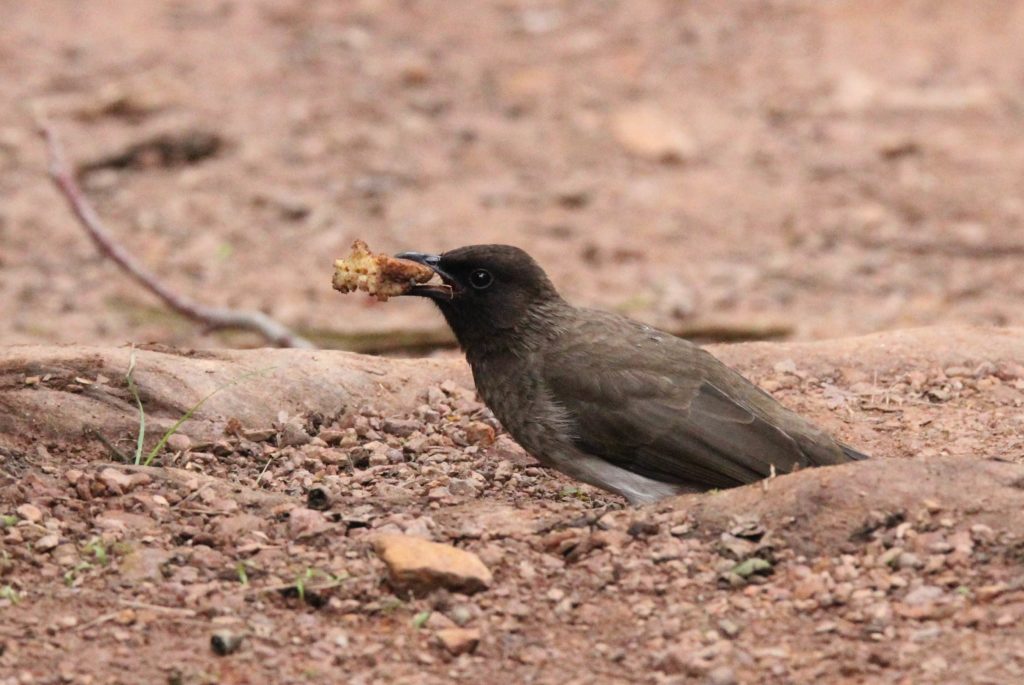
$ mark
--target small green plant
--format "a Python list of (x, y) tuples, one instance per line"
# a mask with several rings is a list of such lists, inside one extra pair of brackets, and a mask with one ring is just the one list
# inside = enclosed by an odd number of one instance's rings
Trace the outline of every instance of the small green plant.
[(754, 575), (768, 575), (772, 573), (773, 569), (772, 563), (766, 560), (756, 557), (751, 557), (739, 563), (732, 568), (731, 572), (743, 578), (747, 578)]
[(248, 587), (249, 585), (249, 580), (246, 566), (244, 562), (238, 562), (236, 565), (236, 571), (239, 581), (243, 586)]
[(213, 396), (230, 387), (249, 378), (269, 372), (276, 367), (268, 367), (244, 374), (224, 384), (217, 387), (198, 401), (183, 414), (161, 437), (157, 444), (147, 453), (143, 455), (146, 429), (146, 415), (138, 388), (134, 378), (136, 363), (135, 349), (133, 344), (130, 352), (128, 369), (126, 373), (126, 381), (130, 392), (137, 405), (139, 416), (139, 425), (133, 464), (138, 465), (150, 466), (155, 458), (164, 448), (169, 440), (179, 429), (197, 411)]
[(582, 502), (589, 502), (590, 498), (589, 494), (581, 488), (573, 486), (565, 486), (559, 493), (559, 499), (576, 499)]
[(295, 587), (300, 601), (305, 601), (305, 597), (306, 583), (313, 579), (315, 573), (314, 569), (307, 567), (304, 572), (297, 577), (295, 581)]
[(10, 585), (5, 585), (0, 588), (0, 599), (9, 600), (11, 604), (18, 604), (21, 598), (19, 593)]
[(380, 601), (379, 610), (381, 614), (391, 614), (404, 606), (405, 602), (397, 597), (386, 597)]
[(432, 611), (421, 611), (414, 616), (411, 623), (412, 623), (413, 628), (418, 630), (422, 628), (430, 618)]
[(19, 517), (15, 515), (11, 515), (0, 515), (0, 527), (12, 527), (16, 525), (19, 519)]
[(134, 547), (132, 543), (121, 541), (113, 543), (108, 550), (115, 555), (120, 556), (126, 555), (132, 552)]
[(316, 587), (317, 590), (323, 590), (332, 588), (342, 584), (350, 577), (346, 572), (334, 574), (318, 569), (310, 567), (306, 567), (304, 571), (297, 576), (294, 585), (297, 594), (300, 599), (304, 601), (307, 588), (311, 584), (313, 580), (319, 577), (326, 579), (326, 583)]
[(85, 545), (84, 551), (92, 553), (95, 561), (99, 564), (104, 566), (109, 563), (109, 556), (107, 547), (100, 538), (95, 538)]
[(74, 585), (78, 578), (80, 572), (93, 568), (93, 565), (87, 561), (82, 561), (77, 564), (71, 569), (70, 569), (63, 574), (63, 578), (66, 586), (70, 587)]
[[(306, 567), (304, 571), (299, 574), (291, 587), (294, 588), (295, 593), (301, 601), (307, 601), (307, 593), (314, 590), (318, 592), (336, 587), (347, 581), (350, 577), (348, 573), (344, 572), (335, 574), (311, 567)], [(313, 586), (313, 581), (317, 578), (323, 578), (327, 582), (322, 582)]]

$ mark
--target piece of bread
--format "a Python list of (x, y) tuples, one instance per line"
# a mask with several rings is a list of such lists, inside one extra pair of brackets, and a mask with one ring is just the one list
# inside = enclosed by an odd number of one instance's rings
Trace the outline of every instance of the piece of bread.
[(384, 301), (391, 297), (406, 294), (417, 284), (426, 283), (434, 276), (433, 270), (426, 266), (412, 261), (394, 258), (384, 254), (372, 254), (365, 242), (357, 239), (353, 244), (349, 256), (335, 261), (334, 266), (335, 270), (332, 283), (334, 288), (344, 293), (360, 290), (375, 296), (379, 301)]

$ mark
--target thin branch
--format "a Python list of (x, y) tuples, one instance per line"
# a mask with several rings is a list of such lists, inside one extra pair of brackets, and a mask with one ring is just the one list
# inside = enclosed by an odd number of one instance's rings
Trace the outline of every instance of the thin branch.
[(152, 611), (158, 613), (182, 616), (187, 618), (191, 618), (197, 616), (197, 612), (195, 610), (148, 603), (139, 601), (127, 600), (119, 597), (119, 604), (132, 608)]
[(101, 615), (85, 623), (78, 625), (75, 629), (79, 631), (84, 631), (97, 626), (108, 622), (116, 618), (121, 613), (121, 609)]
[(233, 328), (253, 331), (279, 347), (314, 348), (313, 343), (261, 312), (207, 306), (172, 290), (141, 264), (108, 231), (78, 184), (74, 173), (68, 163), (57, 135), (49, 123), (41, 121), (38, 127), (47, 145), (49, 156), (48, 172), (55, 185), (67, 202), (70, 208), (99, 250), (123, 270), (177, 313), (203, 324), (212, 330)]
[(1024, 255), (1024, 242), (1016, 241), (988, 241), (984, 243), (974, 244), (957, 240), (946, 241), (928, 240), (882, 239), (857, 236), (854, 240), (858, 246), (870, 249), (904, 252), (916, 255), (933, 255), (958, 257), (968, 259), (997, 259)]

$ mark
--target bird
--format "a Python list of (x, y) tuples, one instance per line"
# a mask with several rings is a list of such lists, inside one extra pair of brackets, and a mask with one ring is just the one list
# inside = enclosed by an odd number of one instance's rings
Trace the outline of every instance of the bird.
[(515, 246), (486, 244), (461, 247), (439, 254), (403, 252), (395, 256), (429, 266), (442, 281), (411, 286), (406, 295), (430, 298), (437, 305), (464, 352), (481, 399), (515, 441), (540, 462), (575, 479), (622, 496), (632, 505), (646, 504), (676, 495), (740, 486), (807, 467), (841, 464), (868, 458), (789, 409), (695, 343), (618, 314), (574, 306), (562, 298), (543, 269), (527, 252)]

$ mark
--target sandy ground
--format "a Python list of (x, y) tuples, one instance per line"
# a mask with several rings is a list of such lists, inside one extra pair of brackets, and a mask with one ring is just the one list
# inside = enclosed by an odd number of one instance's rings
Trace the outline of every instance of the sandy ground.
[[(32, 361), (6, 348), (0, 383), (0, 683), (515, 682), (1011, 683), (1024, 679), (1024, 570), (1019, 523), (1024, 385), (1018, 330), (962, 333), (970, 325), (1024, 326), (1024, 223), (1021, 60), (1024, 2), (423, 2), (0, 1), (0, 342), (106, 345), (91, 365)], [(892, 481), (872, 481), (864, 474), (800, 474), (770, 493), (755, 518), (744, 508), (758, 490), (711, 495), (639, 510), (539, 469), (509, 441), (465, 386), (465, 369), (415, 384), (416, 404), (400, 408), (365, 394), (341, 409), (259, 403), (266, 413), (232, 423), (247, 399), (241, 387), (210, 402), (217, 434), (177, 438), (149, 472), (115, 468), (100, 441), (65, 422), (81, 396), (130, 417), (120, 344), (153, 341), (183, 347), (256, 346), (257, 338), (206, 334), (167, 312), (97, 254), (49, 184), (31, 114), (48, 114), (83, 171), (82, 182), (112, 231), (167, 283), (210, 304), (260, 308), (329, 346), (356, 332), (436, 329), (441, 318), (425, 303), (342, 297), (329, 289), (331, 263), (359, 236), (376, 249), (438, 251), (477, 241), (517, 243), (535, 254), (570, 300), (619, 310), (669, 328), (697, 320), (778, 324), (804, 346), (719, 348), (718, 352), (784, 401), (875, 456)], [(389, 530), (473, 551), (494, 575), (476, 594), (436, 588), (416, 597), (393, 585), (371, 538)], [(200, 352), (178, 393), (144, 397), (163, 426), (205, 382)], [(125, 152), (160, 135), (208, 142), (191, 157)], [(57, 437), (12, 410), (30, 391), (47, 398)], [(896, 339), (846, 337), (932, 323), (962, 327)], [(131, 451), (133, 434), (120, 422), (105, 435), (117, 451)], [(831, 502), (844, 534), (816, 535)], [(866, 494), (855, 506), (835, 489), (838, 481)], [(325, 509), (309, 509), (311, 489), (328, 491)], [(213, 635), (226, 644), (239, 650), (219, 657), (210, 646)]]

